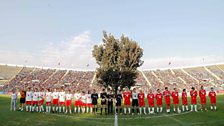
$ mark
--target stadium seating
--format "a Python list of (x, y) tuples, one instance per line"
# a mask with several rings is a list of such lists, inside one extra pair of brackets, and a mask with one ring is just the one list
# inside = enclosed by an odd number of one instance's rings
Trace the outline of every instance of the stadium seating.
[[(67, 89), (70, 89), (76, 91), (81, 91), (94, 88), (98, 91), (100, 91), (102, 87), (96, 83), (96, 79), (94, 82), (94, 77), (95, 71), (85, 71), (65, 70), (45, 69), (41, 68), (21, 67), (9, 66), (4, 65), (0, 66), (1, 72), (0, 70), (0, 75), (8, 79), (13, 78), (4, 85), (3, 90), (6, 91), (10, 91), (14, 88), (23, 88), (29, 86), (34, 87), (53, 88), (57, 88), (63, 86)], [(157, 88), (163, 89), (163, 87), (167, 86), (171, 88), (176, 87), (180, 90), (185, 88), (189, 91), (191, 86), (196, 86), (194, 87), (199, 88), (202, 83), (206, 87), (214, 86), (218, 89), (223, 90), (224, 86), (224, 65), (211, 65), (213, 66), (200, 67), (196, 67), (179, 69), (157, 70), (140, 71), (136, 79), (136, 85), (140, 86), (146, 92), (150, 87), (154, 90), (159, 89)]]

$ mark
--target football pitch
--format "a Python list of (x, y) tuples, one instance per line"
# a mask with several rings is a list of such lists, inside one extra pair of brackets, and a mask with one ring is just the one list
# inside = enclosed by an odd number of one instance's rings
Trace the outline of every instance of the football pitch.
[[(10, 95), (0, 95), (0, 126), (114, 126), (114, 115), (102, 115), (96, 114), (98, 115), (86, 114), (74, 114), (70, 115), (58, 114), (33, 113), (22, 112), (18, 111), (13, 112), (9, 110), (10, 102)], [(218, 95), (217, 98), (217, 111), (210, 111), (209, 103), (206, 104), (209, 110), (208, 112), (185, 112), (180, 114), (170, 113), (172, 114), (161, 113), (163, 114), (145, 115), (118, 115), (118, 126), (150, 126), (154, 125), (159, 126), (224, 126), (224, 95)]]

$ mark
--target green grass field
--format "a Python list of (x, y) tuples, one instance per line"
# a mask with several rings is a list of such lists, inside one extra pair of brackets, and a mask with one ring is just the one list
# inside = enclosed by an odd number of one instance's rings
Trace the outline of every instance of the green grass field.
[[(17, 111), (13, 112), (9, 110), (10, 100), (9, 95), (0, 95), (0, 126), (57, 126), (68, 126), (66, 125), (75, 126), (114, 126), (114, 115), (107, 115), (100, 116), (102, 115), (82, 114), (74, 114), (70, 115), (58, 114), (31, 113)], [(118, 115), (118, 122), (119, 126), (147, 126), (151, 125), (166, 126), (224, 126), (224, 95), (219, 95), (221, 96), (217, 96), (217, 105), (218, 111), (214, 112), (209, 110), (208, 112), (192, 112), (177, 114), (172, 114), (174, 113), (168, 115), (164, 113), (165, 114), (145, 115), (140, 115), (142, 116), (136, 115), (133, 116), (129, 115)], [(208, 104), (208, 108), (210, 108), (209, 106)]]

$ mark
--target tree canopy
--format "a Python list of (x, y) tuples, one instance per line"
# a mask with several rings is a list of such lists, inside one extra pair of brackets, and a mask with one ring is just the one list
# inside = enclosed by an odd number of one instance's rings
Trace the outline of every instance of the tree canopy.
[(128, 86), (129, 88), (135, 84), (135, 80), (137, 76), (138, 73), (137, 68), (141, 66), (144, 62), (140, 59), (143, 55), (143, 49), (139, 46), (137, 42), (123, 35), (118, 39), (117, 39), (111, 34), (107, 34), (106, 31), (103, 31), (103, 43), (98, 45), (94, 45), (92, 53), (93, 57), (96, 59), (96, 63), (100, 66), (96, 69), (96, 76), (98, 83), (99, 83), (106, 87), (111, 86), (114, 90), (115, 88), (116, 91), (119, 86), (123, 87)]

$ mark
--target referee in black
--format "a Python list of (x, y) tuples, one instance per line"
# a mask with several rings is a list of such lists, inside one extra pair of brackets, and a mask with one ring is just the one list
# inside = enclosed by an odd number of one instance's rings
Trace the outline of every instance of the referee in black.
[(122, 114), (122, 106), (121, 105), (123, 97), (122, 96), (121, 90), (119, 90), (117, 95), (116, 96), (116, 112), (119, 113), (118, 110), (119, 108), (120, 110), (120, 114)]
[(95, 115), (97, 111), (98, 99), (98, 94), (97, 94), (95, 89), (93, 89), (93, 93), (91, 95), (92, 102), (93, 108), (93, 112)]
[(102, 93), (100, 93), (101, 103), (101, 114), (102, 116), (103, 107), (105, 110), (105, 114), (107, 114), (107, 110), (106, 106), (107, 102), (107, 94), (105, 90), (106, 89), (102, 89)]
[(114, 93), (113, 95), (112, 90), (110, 90), (107, 96), (108, 100), (108, 114), (113, 114), (113, 105)]

